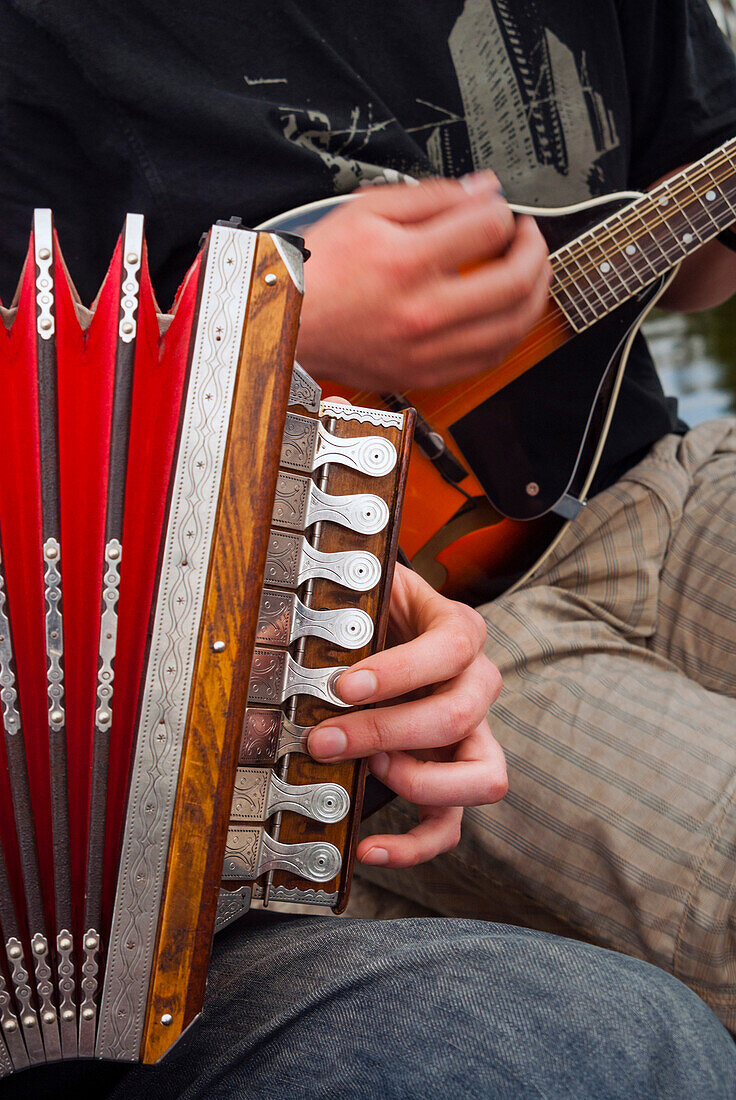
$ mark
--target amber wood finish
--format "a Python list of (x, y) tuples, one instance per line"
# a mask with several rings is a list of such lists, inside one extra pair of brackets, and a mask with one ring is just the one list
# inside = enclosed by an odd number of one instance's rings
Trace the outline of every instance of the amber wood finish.
[[(370, 615), (376, 625), (370, 644), (360, 650), (346, 651), (320, 638), (308, 638), (300, 649), (299, 660), (310, 667), (351, 665), (383, 648), (388, 623), (390, 595), (397, 549), (401, 513), (413, 432), (414, 413), (409, 411), (403, 430), (380, 428), (363, 422), (338, 420), (325, 422), (329, 430), (343, 437), (380, 434), (395, 444), (399, 457), (396, 468), (383, 478), (372, 478), (336, 465), (327, 470), (326, 491), (336, 495), (370, 492), (378, 494), (389, 504), (391, 519), (386, 529), (375, 536), (357, 536), (333, 524), (323, 523), (317, 533), (316, 544), (320, 550), (330, 552), (359, 547), (375, 554), (382, 563), (381, 583), (370, 593), (351, 592), (324, 580), (315, 581), (307, 601), (313, 609), (329, 609), (352, 606), (360, 607)], [(333, 825), (323, 825), (291, 812), (283, 814), (278, 840), (291, 843), (324, 839), (336, 845), (343, 854), (342, 869), (336, 880), (319, 885), (327, 894), (338, 890), (337, 913), (347, 905), (361, 815), (366, 766), (364, 761), (350, 761), (338, 764), (320, 764), (301, 754), (291, 754), (285, 779), (291, 783), (336, 782), (347, 788), (351, 798), (351, 812), (343, 821)], [(333, 709), (308, 696), (299, 696), (295, 719), (301, 725), (311, 725), (335, 715)], [(274, 875), (274, 884), (309, 889), (315, 885), (280, 871)]]
[[(253, 277), (206, 590), (202, 630), (198, 642), (192, 699), (190, 704), (144, 1037), (141, 1055), (144, 1062), (157, 1062), (198, 1013), (202, 1002), (211, 947), (225, 843), (267, 545), (301, 301), (301, 297), (268, 234), (261, 234), (256, 247)], [(263, 276), (269, 271), (278, 275), (276, 286), (266, 286)], [(224, 652), (213, 652), (215, 640), (226, 640)], [(165, 1013), (174, 1018), (168, 1027), (159, 1022)]]

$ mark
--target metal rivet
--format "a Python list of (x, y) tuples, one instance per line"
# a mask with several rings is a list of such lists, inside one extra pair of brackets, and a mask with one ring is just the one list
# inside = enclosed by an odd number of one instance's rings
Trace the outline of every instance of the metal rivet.
[(120, 550), (115, 547), (111, 547), (108, 552), (108, 556), (110, 560), (117, 560), (120, 556)]
[(64, 717), (63, 712), (59, 710), (53, 710), (50, 715), (50, 720), (54, 723), (62, 721)]
[(13, 946), (8, 950), (8, 954), (11, 959), (16, 959), (21, 957), (22, 953), (22, 949), (18, 946)]
[(50, 259), (51, 253), (48, 248), (44, 247), (45, 248), (40, 249), (38, 254), (40, 259), (45, 261)]
[(277, 280), (277, 276), (273, 273), (269, 273), (265, 275), (264, 280), (267, 285), (272, 286), (276, 284)]
[(93, 1008), (85, 1008), (82, 1012), (82, 1018), (86, 1020), (90, 1020), (94, 1018), (95, 1013)]
[(49, 546), (46, 551), (46, 555), (48, 559), (53, 560), (58, 557), (58, 549), (53, 546)]
[(535, 482), (531, 482), (526, 485), (526, 494), (533, 497), (539, 494), (539, 484)]
[(48, 318), (45, 318), (40, 321), (40, 328), (45, 331), (50, 330), (53, 324), (52, 320)]
[(95, 950), (98, 946), (98, 941), (97, 937), (93, 936), (89, 936), (85, 938), (84, 945), (87, 950)]
[(72, 939), (68, 937), (64, 937), (59, 940), (58, 945), (59, 949), (63, 951), (69, 950), (72, 946)]
[(126, 257), (127, 263), (131, 265), (139, 263), (139, 255), (133, 252), (129, 252)]
[(45, 942), (41, 941), (37, 941), (32, 945), (34, 953), (39, 955), (43, 955), (46, 950), (46, 946)]
[(226, 647), (226, 642), (222, 640), (218, 640), (213, 643), (212, 648), (214, 652), (219, 653), (224, 651)]
[(27, 1028), (31, 1028), (35, 1026), (36, 1020), (34, 1016), (28, 1015), (22, 1018), (22, 1022), (23, 1026)]
[(52, 1011), (48, 1011), (44, 1013), (42, 1018), (44, 1023), (48, 1025), (54, 1023), (56, 1019), (56, 1014)]
[(9, 1019), (4, 1022), (3, 1026), (4, 1030), (8, 1032), (14, 1032), (17, 1028), (17, 1024), (15, 1020)]
[(70, 1009), (67, 1009), (62, 1012), (62, 1019), (66, 1022), (74, 1020), (75, 1016), (74, 1011)]
[(161, 1016), (161, 1024), (166, 1027), (170, 1026), (173, 1022), (173, 1018), (170, 1013), (166, 1013)]
[(129, 334), (133, 333), (134, 329), (134, 325), (131, 321), (127, 321), (121, 324), (121, 331), (125, 334)]

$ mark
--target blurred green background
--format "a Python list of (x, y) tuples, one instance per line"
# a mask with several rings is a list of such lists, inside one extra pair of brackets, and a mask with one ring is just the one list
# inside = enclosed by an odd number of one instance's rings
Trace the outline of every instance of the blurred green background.
[[(654, 312), (644, 328), (666, 392), (679, 398), (681, 417), (692, 426), (711, 417), (736, 413), (736, 297), (717, 309), (703, 314), (684, 316)], [(722, 31), (736, 48), (736, 5), (733, 0), (708, 0)]]

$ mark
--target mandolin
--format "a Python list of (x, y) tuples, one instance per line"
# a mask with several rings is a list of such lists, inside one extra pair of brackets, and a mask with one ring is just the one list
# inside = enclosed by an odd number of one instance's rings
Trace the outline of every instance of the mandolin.
[[(556, 210), (511, 205), (515, 213), (533, 215), (549, 247), (553, 274), (546, 311), (518, 346), (496, 367), (473, 378), (434, 389), (410, 389), (400, 394), (375, 394), (330, 388), (355, 403), (399, 410), (413, 405), (417, 410), (417, 428), (406, 493), (400, 544), (414, 567), (441, 593), (473, 604), (488, 600), (521, 583), (539, 566), (584, 505), (601, 458), (633, 340), (648, 313), (674, 277), (681, 261), (736, 221), (736, 138), (731, 140), (646, 193), (627, 190)], [(554, 395), (555, 379), (571, 356), (591, 364), (581, 384), (587, 388), (566, 434), (572, 441), (548, 456), (541, 470), (529, 460), (523, 413), (511, 384), (533, 367), (540, 394)], [(271, 219), (262, 228), (303, 233), (340, 204), (358, 198), (354, 193), (308, 204)]]

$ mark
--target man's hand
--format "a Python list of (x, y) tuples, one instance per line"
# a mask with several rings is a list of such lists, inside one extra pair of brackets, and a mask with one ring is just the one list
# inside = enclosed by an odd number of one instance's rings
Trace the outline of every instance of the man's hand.
[(336, 688), (346, 703), (363, 704), (393, 701), (391, 705), (340, 715), (314, 728), (309, 738), (309, 753), (322, 762), (369, 756), (369, 769), (396, 793), (419, 805), (421, 823), (405, 835), (378, 835), (363, 839), (357, 851), (360, 862), (398, 868), (418, 864), (454, 847), (459, 841), (463, 806), (493, 803), (503, 798), (508, 786), (503, 752), (491, 734), (485, 714), (501, 690), (501, 676), (482, 651), (486, 633), (482, 617), (466, 606), (437, 595), (418, 575), (398, 565), (391, 599), (391, 629), (400, 644), (362, 661), (340, 677)]
[(459, 380), (497, 365), (523, 337), (545, 309), (551, 270), (544, 241), (532, 218), (514, 218), (493, 173), (483, 171), (462, 181), (441, 179), (372, 189), (324, 218), (306, 236), (312, 255), (305, 269), (306, 288), (298, 347), (298, 359), (313, 377), (329, 378), (361, 390), (384, 391), (431, 387)]

